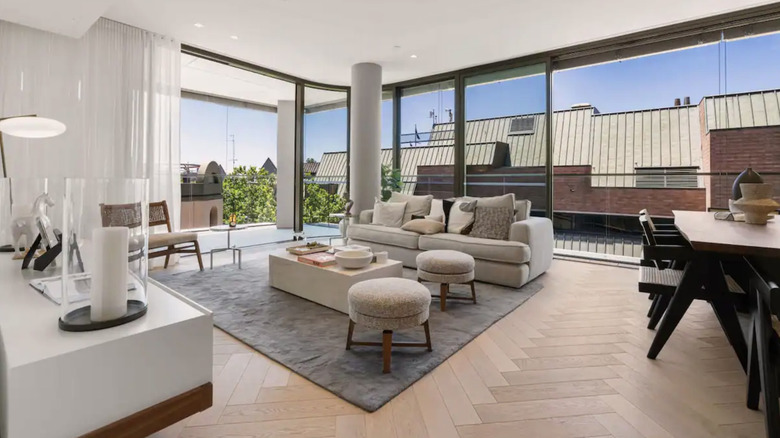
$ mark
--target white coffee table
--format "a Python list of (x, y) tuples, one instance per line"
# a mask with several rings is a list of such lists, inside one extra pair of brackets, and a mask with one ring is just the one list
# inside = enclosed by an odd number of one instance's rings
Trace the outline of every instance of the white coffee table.
[(364, 280), (389, 277), (402, 277), (402, 262), (394, 260), (389, 260), (383, 264), (372, 263), (368, 267), (356, 270), (344, 269), (336, 265), (323, 268), (302, 263), (297, 261), (297, 256), (289, 253), (285, 250), (281, 250), (269, 254), (269, 283), (273, 287), (344, 313), (348, 313), (347, 293), (349, 288), (356, 283)]

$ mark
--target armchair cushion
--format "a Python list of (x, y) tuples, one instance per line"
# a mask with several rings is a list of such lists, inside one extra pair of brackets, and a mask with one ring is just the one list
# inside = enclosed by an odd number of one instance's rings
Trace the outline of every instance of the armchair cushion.
[(169, 233), (150, 234), (149, 239), (148, 248), (152, 249), (185, 243), (195, 242), (199, 239), (197, 233), (187, 232), (173, 232)]

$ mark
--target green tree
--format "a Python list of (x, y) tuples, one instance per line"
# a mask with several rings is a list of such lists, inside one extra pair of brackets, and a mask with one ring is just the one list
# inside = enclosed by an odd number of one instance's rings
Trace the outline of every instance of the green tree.
[(276, 174), (270, 174), (264, 169), (253, 166), (247, 167), (238, 165), (223, 181), (223, 218), (226, 224), (231, 214), (236, 214), (237, 223), (276, 222), (276, 200), (275, 196)]
[(304, 211), (304, 223), (328, 223), (330, 213), (343, 212), (347, 200), (338, 194), (330, 194), (318, 184), (313, 183), (305, 184)]

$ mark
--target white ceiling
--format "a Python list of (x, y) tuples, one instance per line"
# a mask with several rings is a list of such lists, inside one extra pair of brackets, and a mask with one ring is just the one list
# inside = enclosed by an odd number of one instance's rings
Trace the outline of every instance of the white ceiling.
[[(389, 83), (525, 55), (774, 2), (770, 0), (483, 0), (93, 0), (1, 0), (0, 17), (45, 29), (70, 34), (96, 13), (118, 21), (173, 37), (187, 43), (315, 81), (347, 85), (350, 80), (350, 66), (359, 62), (376, 62), (383, 66), (383, 82)], [(193, 23), (201, 23), (205, 26), (197, 29)]]
[[(181, 85), (184, 90), (276, 107), (279, 100), (295, 100), (295, 89), (294, 84), (192, 56), (182, 55)], [(346, 103), (346, 93), (307, 88), (305, 92), (305, 106), (309, 106), (333, 103)]]

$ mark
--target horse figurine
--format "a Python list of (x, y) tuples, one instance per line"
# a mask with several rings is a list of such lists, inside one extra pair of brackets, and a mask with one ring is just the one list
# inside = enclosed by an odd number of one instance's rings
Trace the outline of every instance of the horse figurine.
[[(14, 258), (24, 257), (20, 250), (23, 248), (29, 248), (36, 238), (38, 233), (42, 232), (47, 234), (42, 236), (44, 244), (48, 246), (51, 242), (48, 233), (51, 228), (51, 222), (45, 211), (46, 207), (51, 207), (55, 205), (48, 193), (43, 193), (36, 198), (34, 202), (29, 216), (19, 216), (12, 219), (11, 224), (13, 239), (12, 244), (14, 248)], [(24, 245), (19, 244), (24, 236)]]

